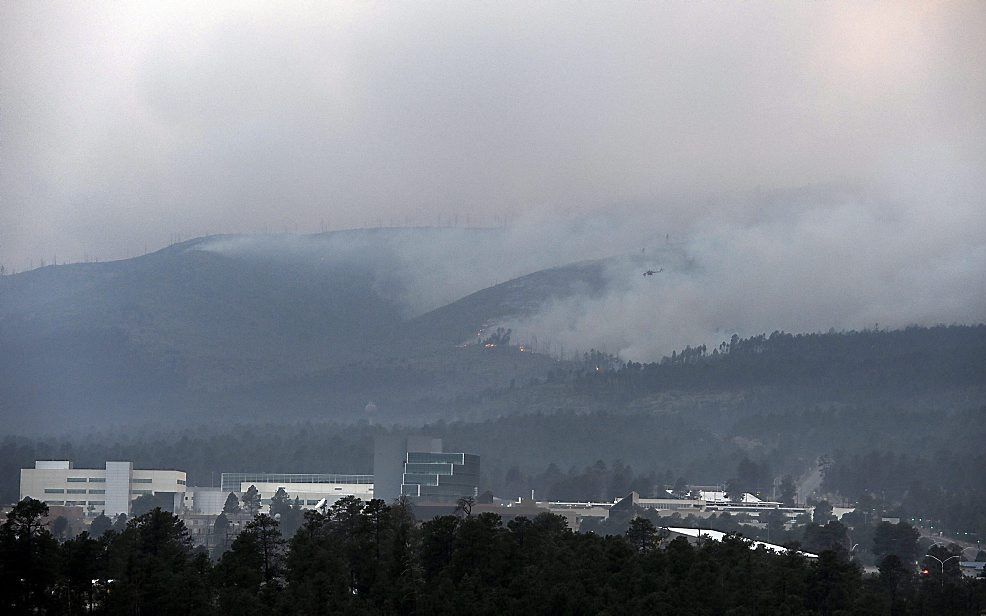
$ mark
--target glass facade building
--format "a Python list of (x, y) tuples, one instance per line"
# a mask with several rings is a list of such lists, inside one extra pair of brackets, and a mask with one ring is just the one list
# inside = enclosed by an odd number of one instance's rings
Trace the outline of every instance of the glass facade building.
[(461, 453), (413, 452), (408, 450), (404, 465), (401, 490), (404, 495), (432, 500), (446, 500), (453, 501), (463, 497), (474, 497), (478, 495), (480, 468), (480, 459), (478, 455)]

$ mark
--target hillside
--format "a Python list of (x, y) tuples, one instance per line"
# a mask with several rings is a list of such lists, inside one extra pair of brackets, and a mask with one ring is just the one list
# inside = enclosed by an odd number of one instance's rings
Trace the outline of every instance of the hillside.
[(473, 293), (459, 300), (415, 318), (408, 323), (411, 335), (418, 339), (440, 341), (456, 344), (475, 338), (488, 325), (508, 319), (534, 314), (544, 303), (553, 299), (574, 296), (587, 298), (599, 295), (606, 289), (607, 283), (604, 274), (604, 269), (609, 261), (597, 260), (576, 263), (535, 272)]
[[(472, 251), (493, 261), (500, 248), (493, 230), (383, 229), (280, 238), (227, 236), (201, 238), (137, 258), (113, 262), (50, 266), (0, 279), (0, 412), (10, 428), (52, 425), (53, 421), (143, 420), (159, 413), (197, 415), (226, 410), (238, 417), (254, 417), (278, 408), (295, 415), (350, 413), (375, 397), (432, 405), (436, 398), (542, 375), (553, 362), (547, 357), (504, 358), (460, 350), (451, 368), (448, 353), (487, 322), (523, 312), (552, 297), (582, 292), (602, 285), (598, 266), (580, 264), (548, 270), (484, 289), (485, 275), (439, 283), (434, 252), (447, 242), (452, 253)], [(419, 316), (420, 310), (471, 284), (475, 293)]]
[(522, 352), (515, 344), (491, 349), (473, 343), (489, 339), (498, 324), (531, 316), (544, 306), (568, 299), (576, 303), (603, 296), (656, 261), (687, 278), (688, 259), (669, 248), (659, 255), (621, 256), (556, 265), (544, 254), (507, 259), (516, 247), (497, 230), (437, 229), (371, 229), (306, 236), (220, 236), (195, 239), (142, 257), (114, 262), (53, 266), (0, 278), (0, 413), (7, 431), (68, 430), (106, 422), (195, 421), (219, 417), (236, 420), (356, 420), (370, 400), (377, 406), (376, 420), (388, 423), (467, 419), (535, 412), (660, 412), (701, 410), (709, 427), (725, 411), (851, 403), (863, 400), (967, 408), (982, 392), (986, 362), (986, 329), (958, 327), (827, 335), (753, 337), (710, 350), (689, 348), (656, 365), (629, 364), (614, 372), (610, 359), (561, 362), (545, 353)]
[(703, 347), (682, 349), (658, 362), (645, 364), (589, 358), (581, 365), (571, 363), (558, 367), (546, 380), (527, 387), (472, 396), (466, 405), (474, 418), (511, 414), (517, 411), (552, 413), (563, 409), (584, 412), (614, 411), (631, 414), (685, 414), (711, 428), (750, 414), (844, 408), (854, 406), (924, 409), (934, 411), (980, 407), (986, 390), (986, 325), (964, 326), (911, 327), (899, 330), (858, 331), (795, 335), (779, 332), (742, 339), (737, 337), (712, 350)]

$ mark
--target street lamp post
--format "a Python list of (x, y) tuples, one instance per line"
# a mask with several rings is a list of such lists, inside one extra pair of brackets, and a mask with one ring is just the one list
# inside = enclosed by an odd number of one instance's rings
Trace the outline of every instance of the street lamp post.
[(944, 584), (944, 567), (945, 563), (953, 559), (961, 558), (961, 555), (957, 555), (949, 557), (943, 560), (938, 558), (934, 556), (929, 553), (926, 553), (925, 556), (933, 559), (939, 563), (941, 567), (941, 575), (940, 582), (942, 589)]

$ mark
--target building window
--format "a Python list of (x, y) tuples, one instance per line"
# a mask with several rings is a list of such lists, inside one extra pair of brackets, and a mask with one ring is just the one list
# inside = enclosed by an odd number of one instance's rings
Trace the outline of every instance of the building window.
[(135, 478), (131, 482), (136, 483), (147, 484), (152, 483), (153, 479)]
[(88, 479), (89, 482), (96, 483), (105, 483), (105, 478), (96, 477), (92, 477)]
[(69, 494), (85, 494), (87, 490), (83, 489), (69, 489), (65, 491)]
[(81, 482), (87, 482), (87, 478), (69, 477), (68, 479), (67, 477), (67, 482), (72, 482), (76, 483)]
[(88, 494), (105, 494), (105, 490), (101, 489), (90, 489)]
[(186, 485), (186, 481), (181, 479), (178, 479), (177, 482), (180, 485)]
[(64, 504), (64, 501), (54, 500), (46, 500), (45, 503), (49, 505), (55, 505), (60, 506)]
[(43, 491), (47, 494), (64, 494), (66, 490), (62, 489), (59, 489), (47, 488)]
[(91, 505), (105, 505), (105, 501), (99, 500), (92, 500), (88, 502)]
[(149, 490), (133, 490), (132, 489), (131, 494), (136, 495), (151, 495), (153, 491)]

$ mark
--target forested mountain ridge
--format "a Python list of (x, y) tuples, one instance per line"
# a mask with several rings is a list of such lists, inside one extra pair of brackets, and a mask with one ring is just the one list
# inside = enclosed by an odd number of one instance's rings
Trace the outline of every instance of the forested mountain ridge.
[(940, 326), (933, 327), (910, 327), (899, 330), (869, 330), (841, 332), (794, 334), (776, 331), (769, 335), (762, 334), (744, 339), (734, 335), (731, 340), (709, 350), (706, 346), (688, 347), (658, 362), (645, 364), (628, 362), (615, 371), (587, 370), (575, 378), (577, 386), (588, 391), (600, 388), (627, 388), (634, 392), (651, 392), (677, 389), (707, 391), (760, 387), (799, 390), (812, 394), (852, 400), (872, 392), (894, 392), (900, 395), (920, 395), (923, 391), (970, 387), (977, 388), (986, 385), (986, 325), (964, 326)]
[(408, 323), (416, 337), (459, 343), (481, 333), (477, 330), (484, 325), (501, 321), (510, 318), (532, 315), (549, 300), (574, 296), (589, 298), (601, 294), (606, 288), (604, 269), (610, 261), (596, 260), (575, 263), (532, 273), (473, 293), (459, 300), (415, 318)]
[[(67, 421), (139, 420), (159, 412), (199, 416), (219, 412), (249, 419), (276, 406), (287, 407), (292, 416), (332, 413), (349, 416), (377, 394), (414, 401), (429, 387), (443, 397), (476, 387), (543, 375), (552, 358), (513, 358), (505, 368), (501, 358), (464, 351), (458, 355), (455, 369), (463, 383), (447, 377), (442, 355), (494, 320), (518, 314), (554, 296), (579, 293), (600, 284), (598, 268), (590, 264), (551, 269), (482, 291), (488, 274), (477, 264), (475, 280), (445, 281), (442, 271), (428, 266), (447, 243), (463, 254), (473, 245), (480, 254), (499, 252), (497, 230), (427, 229), (377, 229), (283, 238), (219, 236), (196, 239), (136, 258), (121, 261), (50, 266), (0, 278), (0, 412), (9, 428), (54, 425)], [(396, 382), (415, 384), (403, 394), (394, 391)], [(456, 303), (457, 290), (478, 291)], [(365, 378), (368, 365), (381, 375), (379, 380)], [(445, 311), (420, 309), (452, 302)], [(389, 384), (382, 393), (375, 389), (380, 382)], [(503, 269), (516, 272), (521, 263)], [(523, 297), (511, 291), (523, 286)]]
[[(689, 347), (653, 364), (624, 363), (594, 351), (574, 362), (571, 347), (564, 362), (536, 347), (521, 353), (519, 336), (497, 331), (498, 325), (529, 316), (555, 301), (578, 302), (600, 297), (657, 262), (686, 279), (691, 273), (688, 257), (672, 244), (647, 253), (556, 264), (547, 255), (520, 253), (499, 229), (369, 229), (309, 236), (217, 236), (196, 239), (126, 261), (51, 266), (0, 278), (0, 414), (8, 431), (38, 431), (118, 421), (141, 423), (162, 414), (178, 421), (223, 420), (258, 421), (275, 413), (284, 420), (357, 420), (370, 400), (380, 409), (377, 420), (396, 423), (484, 418), (530, 412), (659, 412), (721, 409), (768, 410), (792, 405), (853, 404), (862, 400), (966, 408), (975, 403), (986, 379), (986, 328), (981, 326), (797, 335), (777, 333), (727, 341), (713, 349)], [(475, 344), (497, 340), (496, 349)]]
[(986, 325), (977, 325), (800, 334), (778, 332), (743, 339), (736, 336), (713, 349), (688, 347), (654, 363), (619, 362), (616, 358), (595, 352), (585, 353), (581, 360), (560, 365), (543, 381), (524, 387), (481, 392), (460, 401), (476, 418), (514, 413), (521, 409), (531, 412), (553, 412), (564, 409), (586, 412), (668, 413), (681, 412), (696, 420), (706, 417), (715, 424), (751, 414), (854, 406), (913, 409), (960, 410), (980, 407), (986, 390)]

